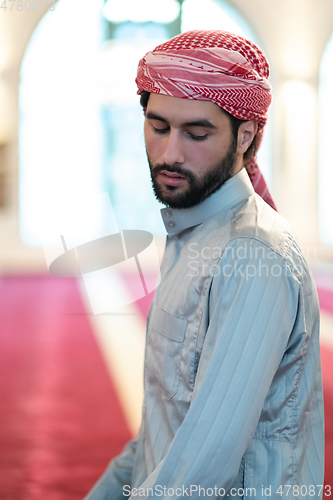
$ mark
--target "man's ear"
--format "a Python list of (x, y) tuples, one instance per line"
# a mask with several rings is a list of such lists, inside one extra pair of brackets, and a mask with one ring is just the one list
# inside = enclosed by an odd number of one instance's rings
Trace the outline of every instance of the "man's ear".
[(249, 120), (242, 123), (238, 130), (237, 149), (237, 153), (244, 154), (250, 146), (258, 130), (258, 122), (253, 120)]
[(145, 107), (143, 107), (143, 112), (145, 118), (146, 114), (147, 108)]

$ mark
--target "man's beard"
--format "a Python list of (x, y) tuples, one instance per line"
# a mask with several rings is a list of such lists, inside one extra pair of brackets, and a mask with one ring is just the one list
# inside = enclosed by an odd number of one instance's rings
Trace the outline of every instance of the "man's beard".
[[(237, 143), (234, 137), (227, 152), (222, 160), (217, 164), (211, 167), (200, 180), (190, 171), (175, 164), (171, 166), (166, 164), (160, 164), (153, 166), (150, 161), (148, 154), (147, 156), (150, 169), (153, 189), (156, 199), (171, 208), (177, 209), (182, 208), (190, 208), (202, 202), (220, 188), (228, 179), (232, 177), (236, 158)], [(158, 174), (163, 170), (176, 173), (186, 178), (190, 186), (184, 191), (177, 192), (177, 187), (168, 185), (161, 187), (157, 180)]]

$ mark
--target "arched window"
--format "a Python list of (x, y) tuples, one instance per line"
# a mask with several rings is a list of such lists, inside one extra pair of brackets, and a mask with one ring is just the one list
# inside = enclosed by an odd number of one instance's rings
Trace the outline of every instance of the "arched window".
[[(123, 229), (146, 229), (157, 235), (166, 233), (158, 210), (162, 207), (155, 199), (152, 191), (143, 138), (143, 116), (134, 82), (138, 61), (146, 52), (167, 39), (189, 29), (224, 29), (247, 37), (258, 43), (254, 34), (243, 18), (223, 0), (141, 0), (107, 0), (103, 7), (98, 1), (73, 0), (69, 2), (58, 2), (54, 12), (49, 12), (40, 23), (30, 42), (22, 65), (20, 95), (20, 217), (21, 235), (26, 243), (40, 245), (42, 241), (41, 227), (46, 224), (43, 207), (52, 205), (55, 212), (62, 210), (62, 197), (72, 197), (74, 204), (76, 192), (81, 197), (86, 192), (108, 192), (110, 197), (119, 227)], [(268, 128), (261, 149), (259, 163), (270, 185), (270, 149)]]
[(318, 194), (319, 216), (319, 229), (321, 242), (326, 245), (333, 245), (333, 226), (332, 219), (333, 207), (332, 196), (333, 174), (333, 161), (331, 148), (333, 125), (332, 127), (333, 105), (333, 96), (332, 92), (333, 84), (333, 34), (327, 45), (321, 61), (319, 91), (319, 190)]
[[(74, 206), (76, 193), (103, 192), (102, 173), (102, 132), (98, 91), (98, 81), (95, 69), (96, 63), (102, 41), (101, 11), (102, 5), (98, 0), (70, 0), (56, 3), (54, 11), (49, 11), (40, 22), (33, 34), (27, 48), (21, 67), (19, 97), (20, 122), (19, 137), (19, 194), (20, 234), (24, 243), (41, 246), (53, 220), (64, 208), (64, 198), (72, 199)], [(80, 221), (83, 227), (87, 221)], [(52, 238), (48, 243), (52, 245)]]

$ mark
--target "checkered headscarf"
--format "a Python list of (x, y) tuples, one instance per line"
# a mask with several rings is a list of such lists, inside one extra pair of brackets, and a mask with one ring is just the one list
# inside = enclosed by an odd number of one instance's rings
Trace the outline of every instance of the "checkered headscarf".
[[(232, 115), (242, 120), (256, 120), (259, 125), (259, 134), (262, 135), (263, 128), (267, 120), (267, 111), (272, 99), (271, 88), (268, 82), (269, 66), (264, 53), (250, 41), (236, 35), (223, 31), (207, 31), (195, 30), (183, 33), (156, 47), (153, 51), (149, 52), (140, 60), (136, 80), (139, 95), (144, 91), (169, 95), (174, 97), (201, 100), (208, 100), (218, 105)], [(256, 192), (268, 203), (274, 208), (276, 208), (254, 157), (245, 159), (245, 165)]]

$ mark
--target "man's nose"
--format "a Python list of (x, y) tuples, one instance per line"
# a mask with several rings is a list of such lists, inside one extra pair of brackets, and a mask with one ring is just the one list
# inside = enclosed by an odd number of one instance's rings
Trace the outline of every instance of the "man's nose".
[(171, 129), (169, 133), (165, 139), (165, 145), (163, 162), (169, 165), (178, 164), (183, 164), (185, 161), (185, 154), (183, 140), (179, 131), (174, 131)]

